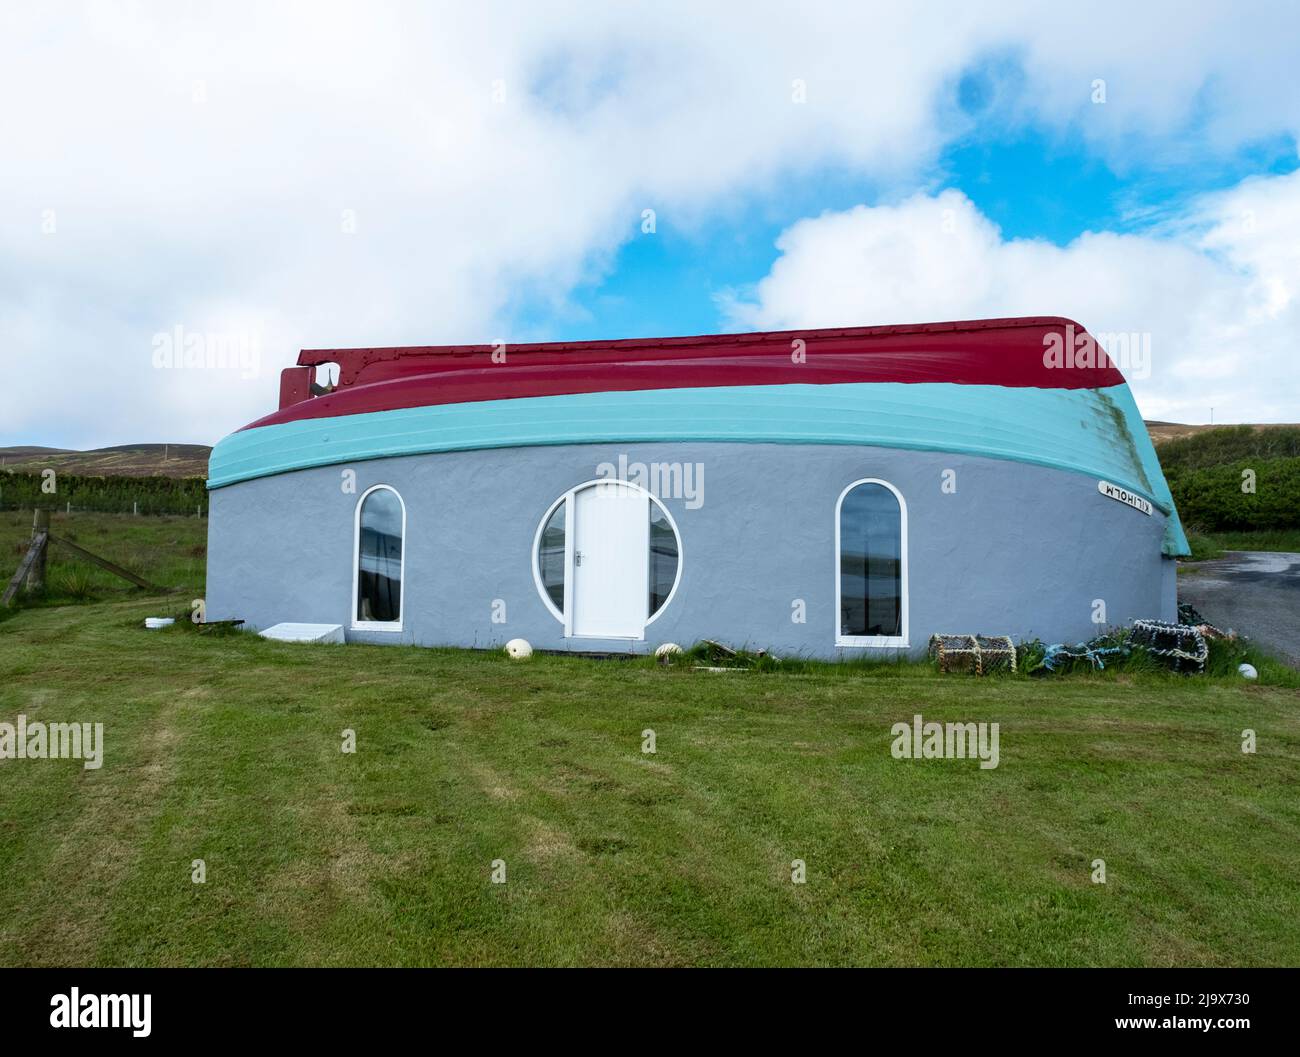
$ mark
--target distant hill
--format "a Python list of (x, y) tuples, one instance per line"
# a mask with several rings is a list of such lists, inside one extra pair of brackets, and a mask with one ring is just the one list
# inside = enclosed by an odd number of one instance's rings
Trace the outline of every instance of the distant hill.
[[(1209, 431), (1227, 428), (1232, 424), (1200, 425), (1173, 423), (1148, 419), (1145, 423), (1153, 443), (1158, 445), (1170, 440), (1179, 439)], [(1261, 430), (1287, 428), (1288, 424), (1270, 424), (1251, 424), (1248, 428)]]
[(1300, 460), (1300, 426), (1281, 425), (1270, 426), (1233, 425), (1208, 428), (1162, 440), (1157, 443), (1159, 457), (1166, 474), (1172, 469), (1201, 469), (1253, 460), (1285, 459), (1295, 461)]
[(0, 448), (0, 471), (37, 472), (49, 468), (66, 473), (87, 476), (162, 476), (175, 478), (206, 477), (211, 447), (197, 444), (130, 444), (83, 451), (33, 446), (19, 446)]

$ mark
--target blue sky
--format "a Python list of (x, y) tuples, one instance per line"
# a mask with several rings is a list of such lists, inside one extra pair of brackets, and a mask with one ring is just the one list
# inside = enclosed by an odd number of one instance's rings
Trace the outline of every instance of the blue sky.
[[(1117, 172), (1079, 137), (1029, 129), (1015, 135), (973, 135), (945, 150), (936, 163), (917, 175), (912, 189), (960, 189), (1010, 239), (1041, 239), (1063, 248), (1086, 232), (1145, 233), (1184, 213), (1190, 202), (1205, 193), (1230, 189), (1250, 176), (1290, 174), (1300, 168), (1296, 142), (1285, 133), (1225, 155), (1205, 153), (1190, 164), (1175, 164), (1153, 156)], [(854, 175), (827, 170), (810, 179), (800, 174), (716, 222), (679, 230), (670, 212), (656, 211), (656, 232), (643, 235), (639, 214), (629, 217), (628, 238), (601, 279), (574, 288), (572, 316), (558, 315), (550, 304), (518, 305), (513, 317), (520, 332), (540, 340), (579, 340), (719, 332), (729, 329), (714, 296), (719, 289), (748, 287), (767, 275), (778, 256), (776, 238), (798, 219), (899, 197)]]

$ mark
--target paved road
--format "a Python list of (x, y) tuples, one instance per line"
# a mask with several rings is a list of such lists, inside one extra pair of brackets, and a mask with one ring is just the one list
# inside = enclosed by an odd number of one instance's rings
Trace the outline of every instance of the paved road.
[(1244, 552), (1229, 551), (1220, 559), (1196, 564), (1179, 576), (1179, 603), (1191, 603), (1211, 623), (1223, 629), (1232, 628), (1294, 667), (1300, 667), (1300, 553)]

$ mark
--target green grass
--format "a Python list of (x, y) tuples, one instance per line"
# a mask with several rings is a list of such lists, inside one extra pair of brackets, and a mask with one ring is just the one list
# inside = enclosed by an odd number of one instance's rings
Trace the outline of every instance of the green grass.
[[(170, 608), (188, 609), (192, 597), (200, 597), (205, 579), (207, 519), (176, 516), (143, 516), (55, 511), (51, 517), (51, 533), (70, 540), (85, 549), (122, 566), (160, 587), (176, 589), (177, 599), (167, 601)], [(141, 589), (92, 563), (82, 560), (54, 543), (48, 552), (45, 590), (33, 596), (24, 592), (18, 599), (18, 607), (61, 605), (73, 602), (118, 600), (141, 596)], [(0, 511), (0, 590), (7, 585), (30, 545), (33, 513), (29, 511)], [(14, 615), (13, 610), (0, 609), (0, 622)]]
[[(139, 623), (166, 603), (142, 598), (22, 611), (0, 627), (0, 718), (104, 722), (105, 766), (93, 772), (74, 761), (0, 761), (0, 963), (8, 965), (680, 965), (1300, 965), (1300, 700), (1295, 673), (1265, 664), (1258, 684), (1228, 674), (1188, 678), (1142, 670), (1047, 678), (939, 676), (926, 665), (825, 666), (712, 674), (650, 662), (541, 657), (515, 664), (500, 654), (411, 648), (290, 646), (242, 634), (202, 635), (187, 626), (149, 633)], [(1001, 766), (981, 771), (974, 761), (892, 759), (890, 725), (920, 712), (927, 720), (999, 722)], [(1258, 753), (1240, 752), (1242, 729), (1257, 731)], [(791, 884), (791, 860), (806, 860), (807, 884)], [(1090, 883), (1093, 859), (1106, 860), (1107, 884)], [(357, 753), (339, 752), (344, 728), (356, 730)], [(190, 882), (193, 859), (207, 861), (207, 883)], [(489, 883), (495, 859), (506, 861), (507, 884)], [(643, 730), (656, 731), (657, 754), (641, 753)]]
[(1218, 558), (1227, 550), (1286, 552), (1300, 552), (1300, 529), (1279, 529), (1277, 530), (1227, 531), (1204, 533), (1189, 530), (1187, 534), (1191, 552), (1190, 561), (1200, 561)]

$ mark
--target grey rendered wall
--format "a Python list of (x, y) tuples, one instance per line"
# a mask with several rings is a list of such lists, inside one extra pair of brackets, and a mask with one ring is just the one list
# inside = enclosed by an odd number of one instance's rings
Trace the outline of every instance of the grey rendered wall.
[[(350, 624), (355, 503), (371, 484), (392, 484), (406, 501), (407, 527), (402, 632), (347, 632), (350, 640), (486, 647), (521, 636), (540, 649), (649, 650), (665, 640), (687, 645), (705, 637), (784, 653), (829, 657), (861, 654), (861, 649), (836, 648), (834, 514), (837, 498), (849, 483), (868, 476), (888, 480), (903, 493), (908, 510), (911, 653), (923, 652), (932, 631), (975, 632), (1074, 642), (1095, 635), (1094, 600), (1102, 600), (1108, 625), (1154, 616), (1172, 617), (1175, 562), (1160, 558), (1163, 516), (1148, 516), (1101, 495), (1091, 477), (1009, 461), (879, 448), (709, 443), (689, 445), (585, 445), (467, 452), (375, 460), (261, 478), (211, 493), (207, 607), (208, 619), (243, 618), (255, 629), (286, 621)], [(623, 454), (629, 462), (699, 463), (703, 470), (703, 504), (690, 510), (683, 498), (663, 497), (682, 534), (683, 572), (677, 594), (640, 641), (564, 638), (562, 626), (539, 599), (530, 555), (539, 520), (556, 498)], [(341, 489), (344, 468), (356, 471), (356, 494)], [(944, 470), (955, 470), (956, 493), (941, 490)], [(505, 601), (506, 623), (492, 623), (493, 603)], [(806, 623), (793, 622), (794, 602), (804, 600)]]

